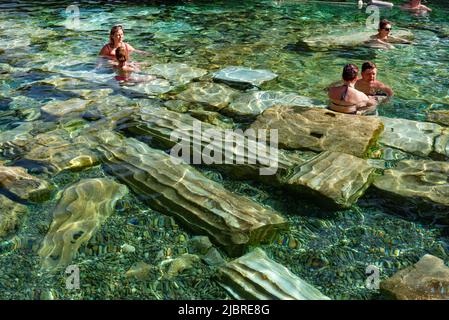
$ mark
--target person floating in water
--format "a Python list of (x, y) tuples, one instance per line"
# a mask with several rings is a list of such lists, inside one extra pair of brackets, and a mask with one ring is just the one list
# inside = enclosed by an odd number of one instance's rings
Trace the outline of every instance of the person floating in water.
[(141, 82), (150, 81), (155, 79), (155, 77), (151, 75), (142, 76), (135, 76), (131, 77), (131, 73), (140, 71), (136, 65), (130, 65), (128, 61), (129, 61), (129, 53), (125, 46), (122, 46), (115, 49), (115, 57), (119, 65), (115, 66), (118, 75), (114, 77), (117, 81), (132, 82)]
[(364, 93), (358, 90), (354, 87), (358, 79), (358, 72), (359, 70), (357, 66), (352, 64), (346, 64), (343, 69), (342, 76), (344, 83), (343, 85), (335, 87), (330, 87), (328, 90), (328, 96), (331, 102), (329, 109), (338, 112), (349, 114), (362, 114), (365, 112), (375, 111), (377, 103), (375, 99), (369, 97)]
[(410, 0), (409, 2), (404, 4), (400, 7), (401, 9), (411, 11), (417, 13), (423, 13), (430, 12), (433, 10), (428, 7), (422, 4), (421, 5), (421, 0)]
[(371, 36), (371, 42), (376, 44), (380, 44), (384, 47), (389, 49), (393, 49), (395, 47), (390, 43), (410, 44), (414, 44), (411, 41), (404, 39), (392, 36), (391, 37), (392, 26), (391, 22), (385, 19), (384, 19), (379, 22), (378, 33), (375, 35)]
[(120, 25), (116, 25), (111, 28), (110, 33), (110, 40), (108, 44), (104, 45), (99, 54), (101, 56), (106, 57), (112, 60), (116, 60), (116, 50), (120, 47), (124, 47), (128, 55), (133, 52), (139, 53), (141, 54), (150, 55), (151, 53), (144, 51), (136, 49), (129, 44), (124, 42), (124, 28)]
[(375, 64), (370, 62), (363, 63), (361, 72), (362, 78), (357, 81), (355, 85), (355, 89), (359, 90), (369, 96), (375, 96), (385, 95), (389, 97), (393, 96), (394, 92), (390, 87), (377, 80), (376, 81), (377, 72), (377, 68)]

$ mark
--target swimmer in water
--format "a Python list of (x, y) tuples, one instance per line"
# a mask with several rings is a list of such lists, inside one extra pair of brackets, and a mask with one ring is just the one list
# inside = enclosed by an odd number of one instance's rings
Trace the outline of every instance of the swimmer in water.
[(133, 52), (134, 52), (146, 55), (150, 55), (151, 53), (144, 51), (136, 49), (129, 44), (123, 41), (124, 39), (124, 30), (121, 25), (113, 26), (110, 32), (110, 40), (108, 44), (104, 45), (99, 54), (100, 56), (108, 58), (112, 60), (116, 60), (116, 50), (120, 47), (124, 47), (128, 55)]
[(406, 10), (411, 11), (417, 13), (425, 13), (430, 12), (433, 10), (428, 7), (422, 4), (421, 5), (421, 0), (410, 0), (409, 2), (404, 4), (400, 7), (402, 10)]
[(374, 96), (385, 95), (389, 97), (393, 96), (394, 92), (390, 87), (377, 80), (376, 81), (377, 72), (377, 68), (375, 64), (371, 62), (365, 62), (362, 66), (362, 73), (361, 71), (362, 78), (357, 81), (355, 85), (355, 89), (359, 90), (369, 96)]
[(392, 27), (392, 23), (385, 19), (384, 19), (379, 22), (378, 34), (371, 36), (371, 42), (375, 44), (380, 44), (384, 47), (390, 49), (396, 48), (390, 43), (410, 44), (414, 44), (411, 41), (404, 39), (392, 36), (391, 35)]
[(150, 81), (155, 79), (155, 77), (150, 75), (146, 76), (135, 77), (131, 77), (131, 73), (140, 71), (138, 67), (134, 65), (129, 65), (129, 59), (128, 50), (126, 50), (125, 46), (115, 48), (115, 57), (119, 65), (114, 66), (117, 70), (117, 76), (114, 78), (118, 81), (125, 82), (139, 82)]

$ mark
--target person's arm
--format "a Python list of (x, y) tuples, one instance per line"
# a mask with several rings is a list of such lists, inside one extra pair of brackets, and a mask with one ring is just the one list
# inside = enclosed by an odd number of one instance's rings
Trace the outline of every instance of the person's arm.
[(376, 39), (376, 42), (383, 45), (384, 46), (388, 49), (394, 49), (395, 47), (391, 44), (382, 40), (378, 39)]
[(107, 49), (108, 45), (104, 45), (102, 49), (100, 50), (99, 55), (102, 56), (108, 56), (108, 52), (109, 53)]
[(412, 41), (397, 37), (391, 36), (388, 38), (395, 43), (406, 44), (417, 44)]
[(136, 49), (129, 44), (127, 44), (129, 52), (134, 52), (139, 54), (148, 55), (152, 55), (152, 53), (145, 51)]
[(384, 92), (390, 97), (394, 95), (394, 93), (392, 89), (388, 86), (379, 81), (378, 81), (376, 85), (376, 89), (380, 90), (380, 91)]
[(428, 11), (428, 12), (432, 12), (432, 9), (424, 5), (421, 5), (421, 8)]

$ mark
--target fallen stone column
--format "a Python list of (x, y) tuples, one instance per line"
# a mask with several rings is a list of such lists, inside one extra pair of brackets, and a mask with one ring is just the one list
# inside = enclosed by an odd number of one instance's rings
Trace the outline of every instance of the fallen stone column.
[(195, 232), (209, 236), (212, 241), (221, 246), (231, 255), (240, 255), (248, 245), (252, 245), (267, 241), (271, 241), (279, 229), (285, 229), (287, 224), (283, 217), (272, 210), (264, 207), (245, 197), (236, 195), (225, 189), (219, 184), (210, 180), (192, 167), (174, 158), (159, 150), (153, 149), (143, 143), (131, 138), (123, 139), (114, 132), (102, 132), (94, 138), (98, 140), (99, 148), (104, 156), (104, 163), (107, 171), (121, 180), (154, 209), (166, 214), (175, 216), (179, 221)]
[(235, 299), (242, 299), (275, 300), (273, 299), (288, 300), (328, 300), (330, 299), (314, 287), (294, 274), (282, 265), (268, 258), (263, 249), (257, 248), (251, 252), (237, 259), (230, 262), (219, 269), (219, 282)]

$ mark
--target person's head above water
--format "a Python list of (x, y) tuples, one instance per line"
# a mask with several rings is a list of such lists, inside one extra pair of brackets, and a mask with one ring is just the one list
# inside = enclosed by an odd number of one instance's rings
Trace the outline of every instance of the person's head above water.
[(116, 43), (119, 43), (123, 41), (124, 35), (124, 30), (122, 26), (120, 25), (116, 25), (112, 27), (110, 31), (110, 44), (113, 45)]
[(392, 29), (392, 23), (385, 19), (383, 19), (379, 22), (379, 26), (378, 31), (381, 37), (388, 37)]
[(376, 80), (377, 73), (377, 69), (376, 65), (372, 62), (368, 62), (370, 61), (363, 63), (362, 67), (361, 76), (362, 74), (362, 79), (368, 82), (372, 82)]
[(121, 46), (122, 47), (118, 47), (115, 52), (115, 56), (118, 62), (122, 64), (128, 61), (128, 53), (125, 47)]
[(355, 82), (357, 79), (359, 70), (357, 66), (353, 64), (348, 64), (344, 66), (342, 74), (342, 77), (345, 82)]

